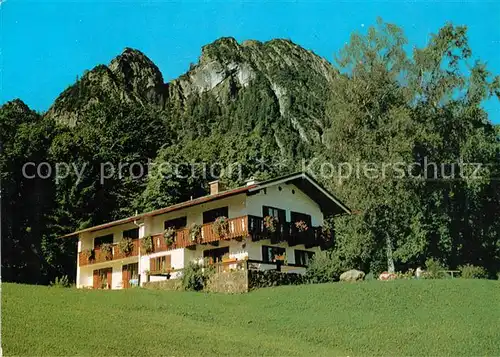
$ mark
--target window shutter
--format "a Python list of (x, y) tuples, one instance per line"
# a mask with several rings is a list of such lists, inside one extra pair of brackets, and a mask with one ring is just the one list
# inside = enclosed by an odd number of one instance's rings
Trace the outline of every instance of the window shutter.
[(155, 258), (151, 258), (150, 261), (150, 271), (156, 271), (156, 263), (155, 265), (156, 261)]
[(93, 273), (93, 288), (96, 289), (100, 286), (98, 286), (99, 284), (99, 272), (98, 270), (94, 270)]
[(167, 269), (171, 268), (171, 255), (167, 255), (166, 257), (165, 255), (165, 268)]
[(108, 268), (106, 272), (107, 283), (109, 287), (110, 290), (112, 287), (112, 268)]
[(268, 247), (266, 246), (262, 246), (262, 261), (267, 262), (269, 261), (268, 254)]
[(128, 288), (129, 286), (129, 281), (130, 277), (129, 276), (128, 267), (127, 265), (123, 265), (122, 268), (122, 287), (124, 288)]
[(267, 206), (263, 206), (263, 217), (265, 217), (269, 215), (269, 207)]
[(283, 224), (284, 223), (286, 222), (286, 214), (285, 210), (279, 209), (278, 210), (278, 221)]

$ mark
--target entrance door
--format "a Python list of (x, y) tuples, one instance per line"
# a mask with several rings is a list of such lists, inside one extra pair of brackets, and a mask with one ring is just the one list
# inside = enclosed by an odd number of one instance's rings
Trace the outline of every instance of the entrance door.
[(138, 272), (138, 263), (131, 263), (133, 264), (123, 265), (122, 268), (122, 284), (123, 288), (129, 288), (131, 285), (131, 280), (133, 285), (138, 284), (139, 275)]
[(101, 269), (95, 270), (93, 272), (93, 288), (96, 289), (111, 289), (112, 285), (112, 268), (105, 268)]

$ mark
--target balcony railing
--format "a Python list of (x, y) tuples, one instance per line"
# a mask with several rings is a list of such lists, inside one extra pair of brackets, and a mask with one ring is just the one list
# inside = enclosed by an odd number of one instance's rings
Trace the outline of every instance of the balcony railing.
[(79, 252), (79, 265), (82, 266), (110, 261), (127, 258), (129, 257), (138, 256), (140, 247), (140, 239), (132, 239), (132, 251), (128, 254), (123, 253), (118, 247), (116, 243), (112, 245), (111, 253), (107, 254), (99, 248), (92, 249), (90, 256), (84, 252)]
[(153, 252), (158, 252), (168, 250), (195, 246), (198, 244), (209, 244), (224, 240), (249, 238), (253, 241), (257, 241), (265, 239), (270, 239), (272, 243), (287, 242), (291, 246), (303, 244), (307, 247), (311, 247), (319, 245), (324, 246), (326, 242), (334, 239), (331, 235), (324, 232), (321, 227), (309, 227), (306, 231), (300, 232), (296, 228), (294, 223), (287, 222), (283, 223), (277, 223), (275, 231), (271, 232), (265, 227), (263, 218), (249, 215), (233, 218), (228, 220), (228, 231), (221, 235), (217, 235), (213, 230), (213, 223), (202, 224), (200, 236), (196, 240), (192, 240), (189, 233), (189, 228), (180, 229), (176, 231), (175, 242), (169, 246), (165, 245), (165, 240), (162, 233), (156, 234), (152, 236), (153, 242)]

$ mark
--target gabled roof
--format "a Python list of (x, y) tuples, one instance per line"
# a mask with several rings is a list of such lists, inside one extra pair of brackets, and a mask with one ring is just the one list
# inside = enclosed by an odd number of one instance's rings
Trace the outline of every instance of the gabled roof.
[(305, 193), (319, 205), (323, 213), (330, 215), (351, 214), (351, 210), (337, 198), (320, 184), (316, 180), (306, 173), (302, 172), (299, 172), (269, 180), (258, 184), (257, 186), (249, 190), (251, 192), (275, 185), (280, 184), (294, 184), (298, 188)]
[(292, 183), (314, 200), (321, 208), (323, 213), (335, 215), (344, 214), (351, 214), (351, 210), (341, 202), (310, 176), (305, 173), (300, 172), (249, 185), (228, 190), (215, 194), (201, 197), (170, 206), (126, 218), (83, 229), (62, 236), (59, 238), (65, 238), (74, 236), (85, 232), (89, 232), (109, 228), (114, 226), (138, 221), (147, 217), (151, 217), (204, 203), (209, 202), (239, 194), (257, 192), (262, 189), (279, 184), (287, 184)]

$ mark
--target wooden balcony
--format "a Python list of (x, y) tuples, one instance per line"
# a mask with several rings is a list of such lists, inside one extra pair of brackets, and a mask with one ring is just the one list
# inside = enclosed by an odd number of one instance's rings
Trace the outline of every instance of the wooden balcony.
[(175, 243), (170, 246), (167, 246), (163, 237), (163, 233), (159, 233), (152, 236), (153, 242), (153, 252), (157, 252), (179, 248), (192, 247), (198, 244), (209, 244), (218, 242), (222, 240), (241, 239), (248, 238), (253, 241), (257, 241), (270, 238), (272, 243), (277, 243), (287, 241), (291, 246), (305, 243), (306, 247), (325, 246), (324, 242), (332, 239), (331, 235), (325, 235), (322, 231), (321, 227), (311, 227), (306, 231), (302, 232), (298, 232), (293, 223), (287, 222), (280, 224), (278, 223), (274, 232), (271, 232), (265, 227), (263, 218), (249, 215), (229, 219), (228, 226), (228, 231), (220, 236), (215, 233), (212, 228), (213, 223), (204, 224), (201, 228), (201, 233), (197, 240), (192, 241), (189, 232), (189, 228), (180, 229), (176, 231)]
[(89, 259), (87, 255), (82, 252), (79, 253), (79, 265), (82, 266), (110, 261), (127, 258), (131, 257), (138, 256), (140, 247), (140, 239), (133, 239), (132, 242), (133, 246), (132, 250), (129, 254), (125, 254), (121, 252), (116, 243), (112, 245), (112, 250), (111, 254), (106, 255), (100, 248), (93, 249), (93, 254)]

